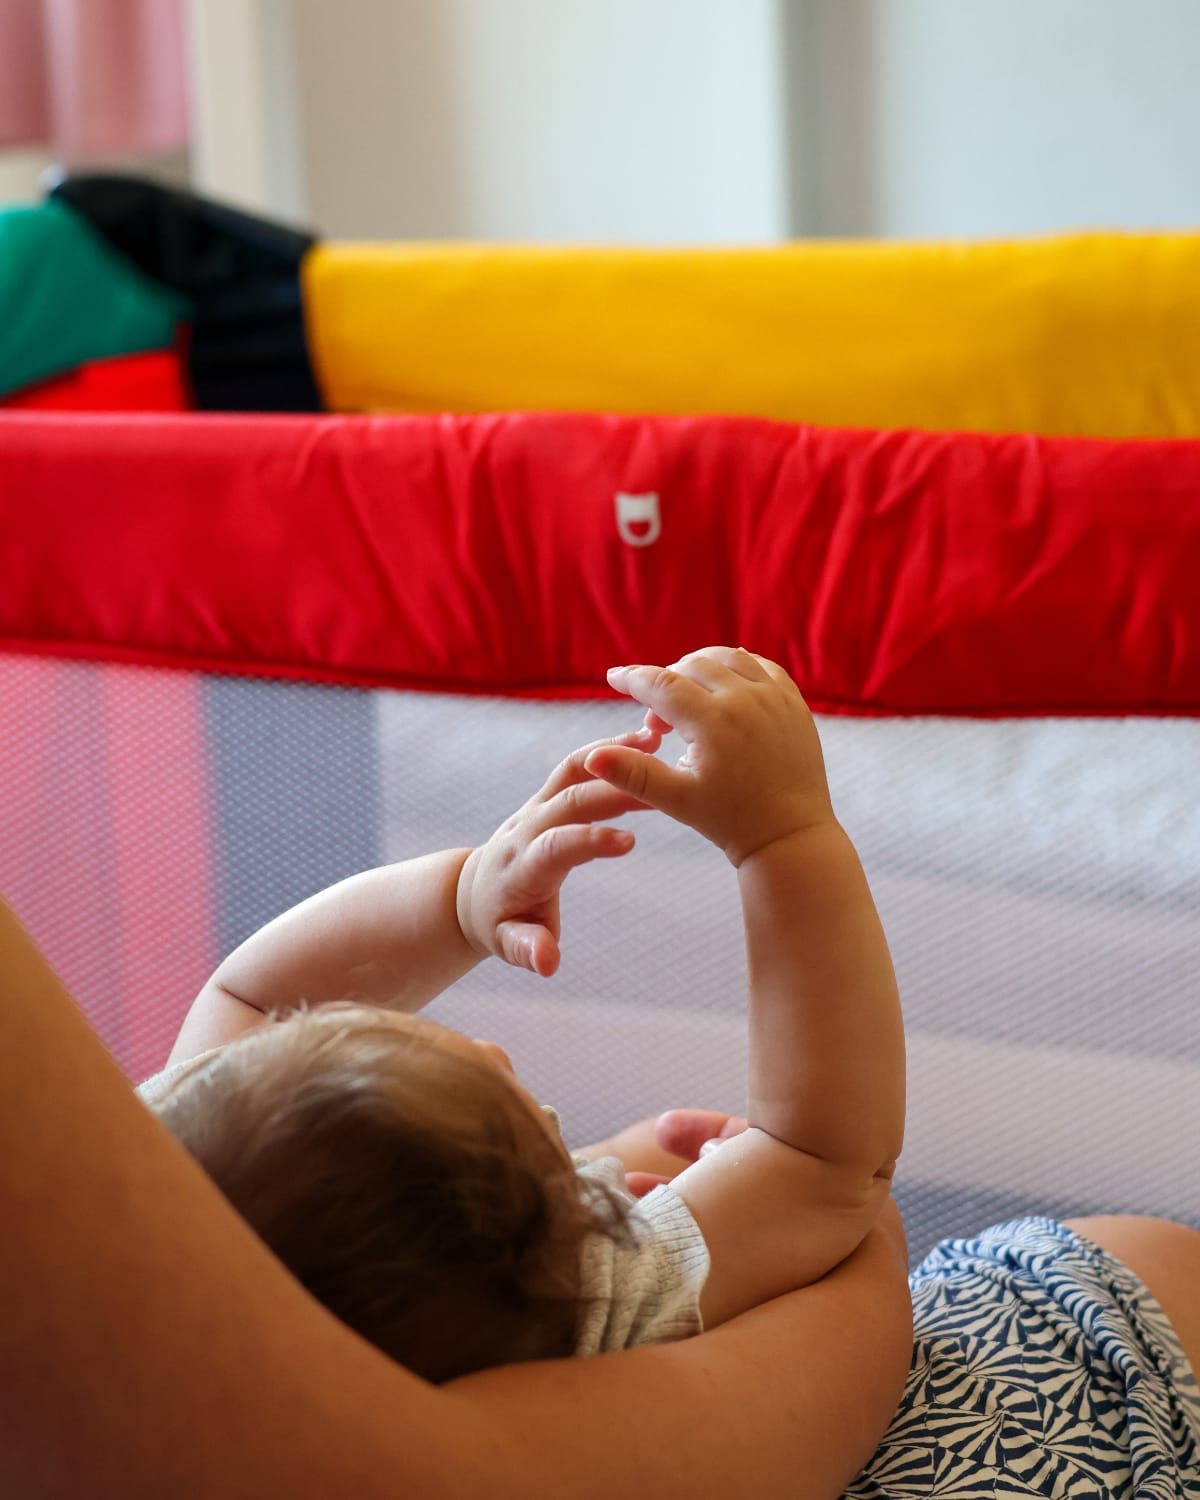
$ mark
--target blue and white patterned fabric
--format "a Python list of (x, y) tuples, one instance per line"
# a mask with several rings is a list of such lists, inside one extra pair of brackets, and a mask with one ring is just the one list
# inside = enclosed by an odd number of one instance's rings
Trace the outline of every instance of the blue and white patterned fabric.
[(979, 1500), (983, 1497), (1061, 1497), (1070, 1500), (1200, 1500), (1200, 1391), (1169, 1322), (1141, 1282), (1115, 1258), (1050, 1218), (1027, 1218), (992, 1227), (975, 1240), (943, 1240), (910, 1277), (914, 1304), (914, 1359), (899, 1411), (877, 1453), (846, 1494), (846, 1500)]

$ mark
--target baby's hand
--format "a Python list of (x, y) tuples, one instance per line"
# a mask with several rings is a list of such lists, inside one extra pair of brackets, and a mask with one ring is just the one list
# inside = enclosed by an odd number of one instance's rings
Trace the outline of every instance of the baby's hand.
[(618, 789), (696, 829), (720, 847), (735, 866), (769, 843), (833, 818), (819, 740), (812, 716), (795, 684), (779, 665), (739, 648), (710, 647), (687, 655), (670, 667), (641, 665), (612, 668), (607, 675), (611, 685), (647, 707), (647, 726), (652, 734), (675, 727), (688, 749), (673, 768), (614, 742), (592, 749), (584, 768)]
[(619, 857), (629, 852), (635, 842), (632, 832), (603, 825), (604, 821), (646, 808), (646, 803), (592, 775), (583, 764), (596, 749), (618, 749), (623, 753), (650, 758), (662, 740), (659, 730), (645, 729), (590, 744), (572, 753), (558, 766), (542, 788), (466, 860), (457, 886), (457, 912), (460, 928), (468, 943), (480, 953), (494, 955), (548, 977), (559, 965), (559, 892), (571, 869), (597, 858)]

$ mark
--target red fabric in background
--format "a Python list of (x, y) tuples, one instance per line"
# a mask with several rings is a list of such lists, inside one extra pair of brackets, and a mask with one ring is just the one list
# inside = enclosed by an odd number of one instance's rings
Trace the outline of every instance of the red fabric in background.
[(171, 349), (92, 361), (60, 376), (23, 389), (0, 400), (0, 409), (23, 410), (106, 412), (110, 411), (183, 412), (194, 407), (182, 357)]
[[(1197, 713), (1200, 703), (1200, 444), (825, 430), (741, 419), (652, 419), (559, 415), (460, 417), (65, 417), (0, 415), (0, 648), (421, 689), (604, 695), (604, 667), (623, 660), (665, 661), (710, 642), (738, 642), (783, 661), (818, 709), (890, 713)], [(648, 546), (623, 540), (614, 505), (617, 493), (654, 494), (662, 530)]]

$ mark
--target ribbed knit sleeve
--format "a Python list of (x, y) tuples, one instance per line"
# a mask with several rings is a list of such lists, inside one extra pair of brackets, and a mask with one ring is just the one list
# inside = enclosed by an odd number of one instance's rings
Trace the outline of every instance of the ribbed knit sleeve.
[(637, 1201), (628, 1194), (623, 1167), (615, 1157), (579, 1167), (582, 1178), (597, 1180), (628, 1198), (630, 1239), (626, 1245), (600, 1234), (592, 1236), (584, 1248), (581, 1291), (585, 1303), (575, 1353), (587, 1355), (645, 1344), (677, 1341), (702, 1331), (699, 1300), (711, 1263), (704, 1237), (685, 1202), (666, 1184)]

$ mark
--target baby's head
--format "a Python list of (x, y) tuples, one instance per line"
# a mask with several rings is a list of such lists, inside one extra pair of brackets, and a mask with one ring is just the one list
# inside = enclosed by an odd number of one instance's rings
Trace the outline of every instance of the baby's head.
[(570, 1354), (581, 1309), (580, 1266), (583, 1241), (597, 1231), (620, 1239), (626, 1231), (621, 1205), (594, 1185), (581, 1182), (552, 1123), (517, 1082), (502, 1053), (425, 1020), (354, 1005), (330, 1005), (263, 1026), (185, 1071), (151, 1105), (244, 1218), (308, 1290), (349, 1326), (424, 1378), (438, 1382), (490, 1365)]

